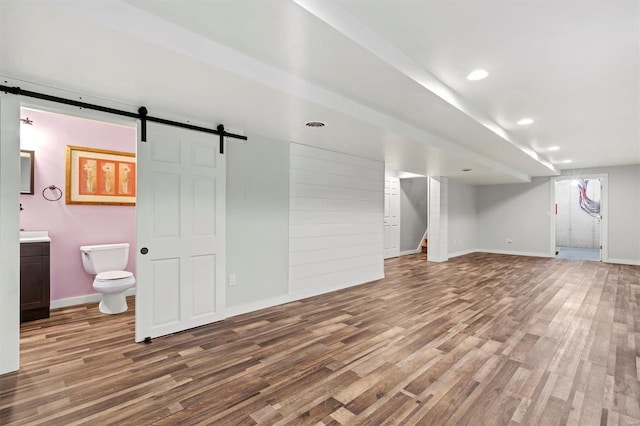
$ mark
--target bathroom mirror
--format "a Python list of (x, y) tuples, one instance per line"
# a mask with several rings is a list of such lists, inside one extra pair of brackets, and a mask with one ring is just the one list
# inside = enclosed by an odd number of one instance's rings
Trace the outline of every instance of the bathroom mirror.
[(20, 157), (20, 194), (34, 194), (34, 151), (25, 150), (21, 150)]

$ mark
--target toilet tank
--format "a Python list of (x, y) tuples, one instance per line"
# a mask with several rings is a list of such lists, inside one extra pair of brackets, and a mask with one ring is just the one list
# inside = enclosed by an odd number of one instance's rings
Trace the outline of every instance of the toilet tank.
[(95, 245), (81, 246), (80, 249), (84, 268), (89, 274), (94, 275), (102, 272), (111, 271), (121, 271), (125, 269), (128, 261), (129, 249), (129, 243), (120, 243), (116, 244)]

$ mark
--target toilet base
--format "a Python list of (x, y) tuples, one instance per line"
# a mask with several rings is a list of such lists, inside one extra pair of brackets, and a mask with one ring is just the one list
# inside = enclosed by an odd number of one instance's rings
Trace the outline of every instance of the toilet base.
[(116, 314), (121, 313), (127, 311), (128, 307), (125, 296), (124, 292), (112, 293), (102, 293), (102, 299), (99, 304), (99, 308), (100, 312), (107, 314)]

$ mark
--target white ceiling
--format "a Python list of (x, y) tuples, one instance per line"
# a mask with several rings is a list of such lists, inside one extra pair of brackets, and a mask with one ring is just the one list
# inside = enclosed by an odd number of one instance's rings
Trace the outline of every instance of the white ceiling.
[[(640, 2), (633, 0), (199, 0), (0, 0), (0, 73), (10, 85), (56, 88), (133, 105), (146, 105), (153, 114), (242, 129), (250, 136), (260, 134), (384, 161), (392, 168), (423, 174), (442, 175), (473, 184), (523, 182), (534, 176), (553, 176), (563, 169), (640, 163)], [(465, 76), (476, 67), (490, 71), (488, 79), (471, 83)], [(306, 129), (303, 123), (312, 119), (328, 122), (324, 129)], [(514, 123), (525, 115), (536, 120), (531, 126), (519, 126)], [(553, 145), (560, 147), (559, 151), (546, 151)]]

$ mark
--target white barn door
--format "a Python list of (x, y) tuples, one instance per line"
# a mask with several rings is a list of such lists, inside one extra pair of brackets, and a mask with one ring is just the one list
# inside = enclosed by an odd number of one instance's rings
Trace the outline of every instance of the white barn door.
[(385, 259), (399, 256), (400, 252), (400, 188), (399, 178), (389, 177), (385, 177), (384, 198), (384, 247), (383, 256)]
[(149, 122), (147, 126), (147, 142), (138, 142), (137, 159), (138, 164), (137, 237), (136, 342), (215, 322), (224, 318), (225, 264), (225, 215), (226, 159), (219, 152), (218, 136)]

